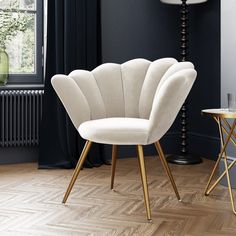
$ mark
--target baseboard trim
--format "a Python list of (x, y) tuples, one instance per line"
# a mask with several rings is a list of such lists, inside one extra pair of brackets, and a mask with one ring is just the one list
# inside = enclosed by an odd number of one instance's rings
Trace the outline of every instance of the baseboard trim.
[(191, 150), (191, 153), (195, 154), (208, 159), (215, 160), (217, 157), (219, 153), (220, 149), (220, 139), (217, 137), (206, 135), (201, 134), (193, 132), (190, 132), (189, 135), (189, 150)]
[[(219, 153), (220, 142), (219, 138), (211, 136), (204, 135), (197, 133), (189, 132), (189, 149), (192, 154), (201, 156), (206, 158), (215, 160)], [(37, 162), (38, 158), (38, 147), (12, 147), (8, 148), (0, 148), (0, 164), (9, 164), (31, 162)], [(178, 154), (178, 150), (180, 149), (180, 132), (168, 132), (160, 141), (165, 153), (168, 154)], [(133, 157), (137, 156), (136, 152), (136, 148), (133, 146), (120, 146), (118, 149), (118, 157), (121, 158)], [(153, 155), (157, 155), (154, 145), (148, 145), (144, 147), (144, 152), (146, 156)], [(105, 145), (105, 159), (111, 159), (111, 145)]]
[(33, 162), (37, 162), (38, 158), (38, 147), (7, 147), (5, 148), (0, 148), (0, 164), (13, 164), (20, 163)]

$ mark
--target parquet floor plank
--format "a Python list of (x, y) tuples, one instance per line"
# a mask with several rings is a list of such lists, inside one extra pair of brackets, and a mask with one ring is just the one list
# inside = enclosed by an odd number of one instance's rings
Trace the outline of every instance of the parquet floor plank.
[(0, 166), (0, 236), (16, 235), (65, 236), (69, 235), (82, 236), (156, 236), (170, 236), (174, 235), (181, 236), (203, 236), (236, 235), (236, 216), (232, 214), (227, 188), (219, 185), (208, 198), (202, 194), (210, 172), (215, 162), (204, 160), (203, 164), (191, 166), (170, 165), (183, 202), (178, 202), (160, 162), (157, 157), (147, 157), (146, 160), (148, 177), (150, 200), (153, 222), (147, 223), (137, 157), (133, 158), (118, 160), (115, 179), (115, 191), (110, 191), (110, 166), (103, 166), (99, 168), (83, 169), (78, 178), (66, 205), (61, 204), (63, 196), (71, 177), (73, 170), (38, 170), (36, 163)]

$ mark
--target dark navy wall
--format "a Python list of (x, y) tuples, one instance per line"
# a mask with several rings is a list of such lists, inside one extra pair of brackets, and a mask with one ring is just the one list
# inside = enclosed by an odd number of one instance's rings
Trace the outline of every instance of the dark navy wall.
[(191, 6), (189, 9), (191, 13), (190, 42), (189, 40), (190, 48), (190, 59), (195, 65), (198, 75), (197, 79), (189, 98), (190, 131), (191, 150), (197, 154), (200, 154), (212, 158), (218, 155), (219, 151), (219, 145), (218, 128), (215, 122), (211, 119), (206, 117), (201, 117), (200, 110), (207, 108), (219, 108), (221, 103), (220, 84), (220, 0), (208, 0), (207, 4), (200, 4), (197, 6)]
[[(121, 63), (133, 58), (142, 57), (150, 60), (154, 60), (163, 57), (174, 57), (179, 59), (179, 29), (179, 6), (169, 5), (164, 4), (157, 0), (101, 0), (102, 32), (102, 61)], [(200, 112), (202, 108), (220, 107), (220, 0), (208, 0), (207, 3), (191, 6), (189, 8), (190, 15), (189, 22), (191, 26), (189, 30), (190, 32), (189, 50), (190, 54), (189, 59), (194, 62), (198, 73), (198, 78), (189, 97), (189, 132), (190, 149), (193, 153), (207, 157), (212, 159), (218, 152), (219, 142), (217, 128), (212, 120), (201, 116)], [(178, 153), (179, 145), (178, 140), (180, 128), (178, 119), (171, 129), (169, 133), (163, 140), (166, 151)], [(147, 152), (153, 154), (153, 149), (148, 147)], [(128, 153), (128, 151), (124, 151), (124, 155)]]

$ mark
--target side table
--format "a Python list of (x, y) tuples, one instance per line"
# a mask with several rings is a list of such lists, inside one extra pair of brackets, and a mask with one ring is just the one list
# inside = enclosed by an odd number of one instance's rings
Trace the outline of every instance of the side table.
[[(218, 124), (221, 143), (221, 151), (210, 176), (207, 184), (205, 190), (204, 194), (207, 196), (209, 195), (211, 191), (212, 191), (225, 175), (226, 175), (230, 197), (232, 209), (234, 214), (236, 214), (236, 213), (233, 194), (232, 192), (230, 176), (229, 171), (235, 164), (236, 163), (236, 159), (229, 165), (227, 160), (226, 149), (227, 146), (230, 141), (234, 144), (235, 148), (236, 146), (236, 135), (234, 130), (236, 125), (236, 112), (232, 112), (227, 109), (205, 109), (207, 110), (202, 110), (202, 115), (206, 115), (212, 117), (217, 123)], [(210, 186), (213, 177), (216, 171), (218, 166), (221, 159), (222, 157), (224, 161), (225, 170), (224, 171), (211, 187)], [(227, 119), (231, 119), (233, 120), (232, 125), (230, 121), (230, 124)], [(225, 139), (223, 133), (225, 133), (226, 134)]]

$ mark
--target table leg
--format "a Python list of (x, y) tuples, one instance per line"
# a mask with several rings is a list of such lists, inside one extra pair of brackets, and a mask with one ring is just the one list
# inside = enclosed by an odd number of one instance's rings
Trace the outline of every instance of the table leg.
[[(205, 195), (209, 195), (210, 193), (217, 185), (223, 178), (224, 176), (225, 178), (226, 173), (226, 169), (221, 175), (215, 182), (207, 191), (206, 189), (207, 193), (205, 193)], [(236, 161), (236, 159), (228, 166), (228, 170), (229, 170), (235, 165)]]
[(232, 209), (234, 214), (236, 215), (234, 200), (234, 199), (232, 191), (230, 177), (228, 169), (227, 159), (225, 155), (224, 160), (224, 162), (225, 166), (227, 179), (229, 192), (230, 193), (230, 197)]
[[(209, 190), (211, 191), (208, 190), (211, 183), (213, 177), (216, 171), (220, 161), (222, 157), (224, 151), (226, 147), (226, 144), (224, 149), (223, 146), (222, 147), (221, 151), (217, 160), (213, 169), (213, 171), (212, 171), (207, 184), (205, 189), (204, 193), (206, 196), (210, 194), (209, 193), (213, 190), (213, 188)], [(215, 117), (214, 118), (216, 121), (219, 127), (220, 127), (221, 123), (220, 122), (220, 118), (216, 117), (218, 118)], [(222, 141), (221, 144), (222, 145)]]
[(209, 191), (208, 189), (209, 187), (213, 177), (216, 171), (220, 161), (222, 157), (220, 154), (217, 160), (213, 169), (213, 171), (212, 171), (206, 186), (205, 189), (204, 193), (207, 197), (212, 190), (211, 187)]
[[(234, 214), (236, 214), (234, 202), (234, 199), (231, 186), (231, 182), (229, 172), (229, 167), (228, 167), (226, 151), (223, 152), (224, 158), (225, 169), (226, 173), (228, 186), (230, 197), (232, 209)], [(226, 143), (226, 147), (228, 143), (229, 142), (225, 143), (224, 144), (224, 139), (223, 135), (222, 124), (220, 120), (219, 125), (220, 136), (221, 142), (221, 146), (224, 147)], [(228, 142), (230, 138), (233, 133), (235, 126), (236, 122), (236, 118), (233, 125), (227, 138), (227, 140)]]
[[(227, 136), (225, 144), (223, 138), (222, 126), (220, 118), (215, 118), (216, 122), (218, 123), (220, 135), (221, 141), (221, 151), (214, 167), (212, 172), (210, 176), (207, 184), (205, 190), (205, 195), (209, 195), (209, 194), (215, 187), (218, 183), (224, 176), (226, 173), (226, 171), (222, 174), (223, 176), (222, 176), (214, 183), (210, 189), (209, 188), (211, 182), (214, 175), (216, 171), (220, 161), (224, 153), (226, 157), (225, 151), (229, 141), (230, 141), (232, 134), (236, 125), (236, 119), (235, 119), (233, 124), (231, 128), (229, 133), (228, 134), (226, 130)], [(229, 169), (233, 166), (231, 162), (231, 166), (230, 164)]]
[[(225, 123), (229, 130), (231, 129), (231, 126), (227, 120), (228, 119), (223, 119), (224, 124)], [(233, 131), (231, 138), (231, 140), (236, 147), (236, 142), (232, 139), (232, 135), (235, 139), (236, 137), (236, 133), (234, 132)], [(224, 127), (223, 125), (222, 127), (226, 132), (226, 134), (228, 134), (225, 128)]]
[[(235, 138), (234, 128), (235, 130), (236, 122), (236, 118), (234, 121), (232, 126), (225, 120), (223, 119), (224, 122), (228, 127), (230, 131), (228, 133), (222, 124), (221, 119), (219, 118), (215, 118), (218, 124), (220, 136), (221, 144), (221, 151), (218, 158), (216, 163), (214, 167), (210, 177), (205, 190), (205, 195), (209, 195), (209, 194), (226, 174), (228, 186), (230, 197), (232, 209), (234, 214), (236, 214), (235, 208), (234, 199), (232, 191), (230, 178), (229, 171), (236, 162), (236, 160), (235, 160), (229, 165), (228, 165), (226, 152), (226, 148), (230, 140), (235, 144), (234, 140), (232, 138), (232, 134)], [(208, 189), (213, 176), (215, 173), (217, 167), (222, 156), (223, 156), (225, 168), (225, 170), (222, 174), (211, 187), (212, 188)], [(223, 130), (226, 134), (226, 142), (224, 139), (223, 134)]]
[[(230, 140), (236, 148), (236, 143), (234, 139), (233, 140), (232, 135), (235, 139), (236, 137), (236, 136), (235, 132), (233, 132), (230, 138)], [(222, 119), (225, 124), (228, 128), (230, 130), (231, 130), (231, 126), (226, 119)], [(223, 125), (221, 126), (224, 132), (228, 137), (229, 133)], [(218, 125), (218, 119), (214, 117), (214, 118)]]

